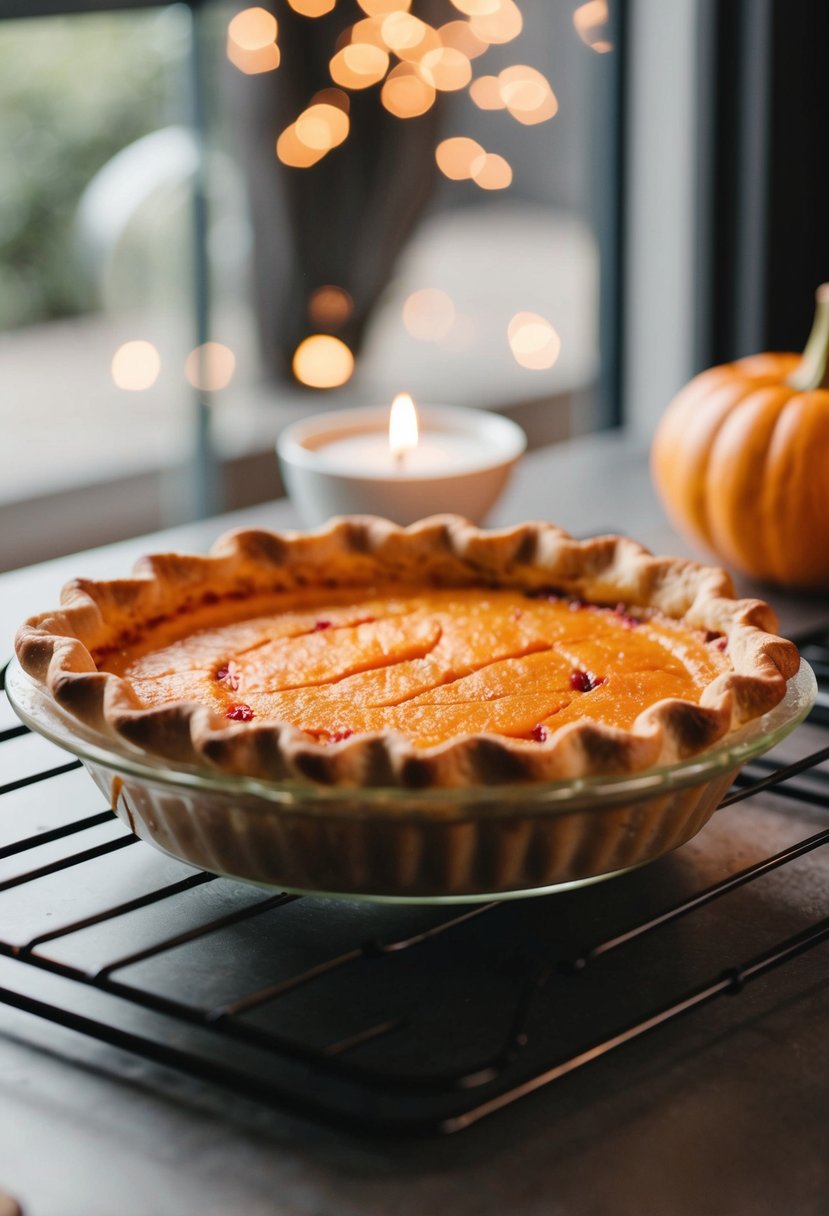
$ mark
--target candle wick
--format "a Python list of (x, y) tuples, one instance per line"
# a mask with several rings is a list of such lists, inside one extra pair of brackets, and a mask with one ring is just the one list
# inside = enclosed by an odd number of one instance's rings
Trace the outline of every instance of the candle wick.
[(406, 451), (403, 447), (394, 451), (393, 456), (395, 468), (400, 471), (404, 467)]

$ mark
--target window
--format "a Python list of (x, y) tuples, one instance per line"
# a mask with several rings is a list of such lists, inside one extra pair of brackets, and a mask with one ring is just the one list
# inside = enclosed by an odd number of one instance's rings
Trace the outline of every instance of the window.
[(265, 7), (222, 4), (145, 6), (51, 0), (17, 7), (0, 28), (0, 258), (1, 503), (6, 522), (0, 565), (8, 567), (236, 502), (241, 469), (248, 501), (278, 492), (273, 441), (281, 425), (303, 413), (389, 400), (403, 388), (420, 400), (474, 405), (511, 412), (540, 443), (612, 421), (617, 408), (620, 46), (622, 21), (599, 0), (284, 0)]

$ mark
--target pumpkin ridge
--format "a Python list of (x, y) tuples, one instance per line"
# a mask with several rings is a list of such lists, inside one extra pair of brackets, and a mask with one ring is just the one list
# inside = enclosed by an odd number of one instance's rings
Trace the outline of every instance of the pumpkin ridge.
[(766, 472), (771, 441), (780, 416), (793, 392), (788, 387), (777, 385), (752, 390), (739, 401), (721, 426), (712, 449), (708, 470), (709, 510), (712, 543), (729, 563), (744, 569), (751, 560), (762, 577), (770, 577), (772, 573), (771, 540), (767, 527), (768, 509), (765, 502)]

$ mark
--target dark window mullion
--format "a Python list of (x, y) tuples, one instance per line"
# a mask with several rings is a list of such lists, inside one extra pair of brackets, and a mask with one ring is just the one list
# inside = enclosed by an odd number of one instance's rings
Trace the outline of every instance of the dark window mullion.
[(803, 346), (811, 324), (815, 288), (829, 277), (829, 226), (825, 223), (824, 146), (827, 121), (823, 61), (829, 37), (829, 5), (823, 0), (701, 0), (698, 90), (699, 178), (696, 274), (696, 363), (700, 368), (762, 350), (799, 350)]

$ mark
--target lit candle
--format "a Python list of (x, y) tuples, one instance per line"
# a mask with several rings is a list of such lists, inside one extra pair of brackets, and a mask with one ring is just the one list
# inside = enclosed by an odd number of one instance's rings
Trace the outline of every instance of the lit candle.
[(318, 525), (334, 514), (368, 513), (383, 515), (403, 524), (439, 512), (456, 512), (479, 521), (496, 499), (527, 442), (519, 426), (494, 413), (458, 407), (423, 407), (420, 419), (410, 396), (399, 393), (391, 407), (372, 407), (318, 416), (293, 424), (280, 434), (277, 449), (289, 495), (307, 524)]
[(416, 411), (411, 396), (405, 392), (396, 396), (392, 403), (389, 424), (389, 446), (394, 460), (400, 470), (407, 452), (417, 451), (419, 441), (419, 431)]

